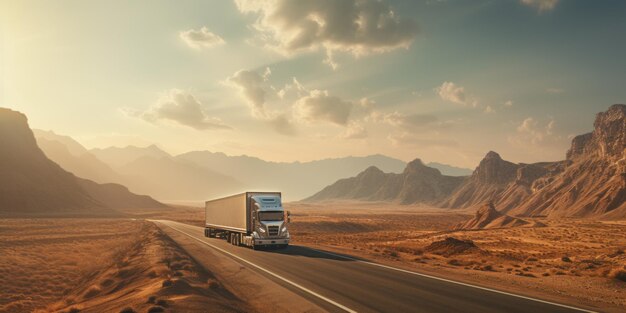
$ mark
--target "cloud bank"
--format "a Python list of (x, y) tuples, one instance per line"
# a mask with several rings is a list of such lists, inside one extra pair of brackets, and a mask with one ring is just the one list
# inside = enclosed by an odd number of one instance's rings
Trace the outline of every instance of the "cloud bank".
[(199, 130), (230, 129), (232, 128), (223, 124), (220, 119), (208, 116), (202, 105), (190, 92), (178, 89), (171, 89), (162, 95), (154, 105), (144, 111), (140, 111), (129, 109), (122, 110), (126, 115), (139, 118), (155, 124), (160, 120), (164, 120), (173, 122)]
[(308, 51), (325, 50), (327, 57), (325, 62), (335, 68), (336, 64), (332, 58), (334, 51), (347, 52), (357, 56), (390, 51), (399, 48), (408, 48), (418, 33), (417, 23), (411, 19), (399, 18), (393, 10), (383, 1), (371, 0), (345, 0), (341, 1), (329, 0), (305, 1), (275, 0), (234, 0), (240, 12), (245, 13), (254, 13), (259, 15), (254, 27), (260, 34), (260, 39), (265, 46), (286, 55)]

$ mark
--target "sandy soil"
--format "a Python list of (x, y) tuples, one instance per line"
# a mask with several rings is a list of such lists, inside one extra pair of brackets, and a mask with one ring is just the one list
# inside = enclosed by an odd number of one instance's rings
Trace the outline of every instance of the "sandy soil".
[(60, 298), (71, 288), (84, 279), (86, 275), (108, 264), (114, 256), (127, 249), (138, 236), (142, 222), (127, 220), (89, 219), (0, 219), (0, 295), (0, 312), (28, 312)]
[(157, 312), (168, 311), (203, 312), (210, 306), (214, 312), (248, 312), (252, 310), (222, 286), (213, 275), (205, 270), (151, 223), (137, 220), (71, 219), (50, 219), (28, 220), (7, 219), (0, 221), (0, 246), (3, 253), (0, 263), (0, 292), (3, 296), (0, 301), (0, 312), (106, 312)]

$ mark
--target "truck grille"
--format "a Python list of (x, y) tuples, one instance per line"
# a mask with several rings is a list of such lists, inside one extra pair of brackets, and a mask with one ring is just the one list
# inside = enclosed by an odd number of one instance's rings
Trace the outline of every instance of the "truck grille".
[(278, 236), (279, 232), (279, 226), (268, 226), (268, 232), (269, 236)]

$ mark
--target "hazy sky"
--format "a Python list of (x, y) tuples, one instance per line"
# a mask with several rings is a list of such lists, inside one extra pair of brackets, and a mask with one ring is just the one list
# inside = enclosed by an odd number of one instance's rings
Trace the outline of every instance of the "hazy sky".
[(173, 154), (202, 149), (236, 155), (245, 154), (279, 162), (380, 153), (405, 160), (417, 158), (473, 168), (489, 149), (498, 152), (506, 159), (521, 162), (563, 159), (571, 137), (591, 130), (595, 114), (615, 103), (626, 103), (626, 1), (527, 0), (515, 1), (488, 0), (478, 1), (455, 0), (401, 1), (382, 0), (258, 1), (244, 0), (182, 1), (0, 1), (0, 105), (27, 113), (32, 127), (69, 135), (88, 147), (156, 144)]

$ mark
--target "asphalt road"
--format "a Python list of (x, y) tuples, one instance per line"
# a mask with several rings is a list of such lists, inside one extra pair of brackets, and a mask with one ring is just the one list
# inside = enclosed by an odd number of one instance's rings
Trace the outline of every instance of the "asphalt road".
[(452, 281), (325, 252), (294, 245), (282, 250), (256, 251), (246, 247), (236, 247), (229, 244), (223, 239), (207, 238), (203, 236), (203, 228), (171, 221), (155, 221), (189, 237), (207, 249), (213, 249), (225, 254), (243, 266), (258, 272), (311, 301), (329, 312), (503, 312), (591, 312), (582, 309)]

